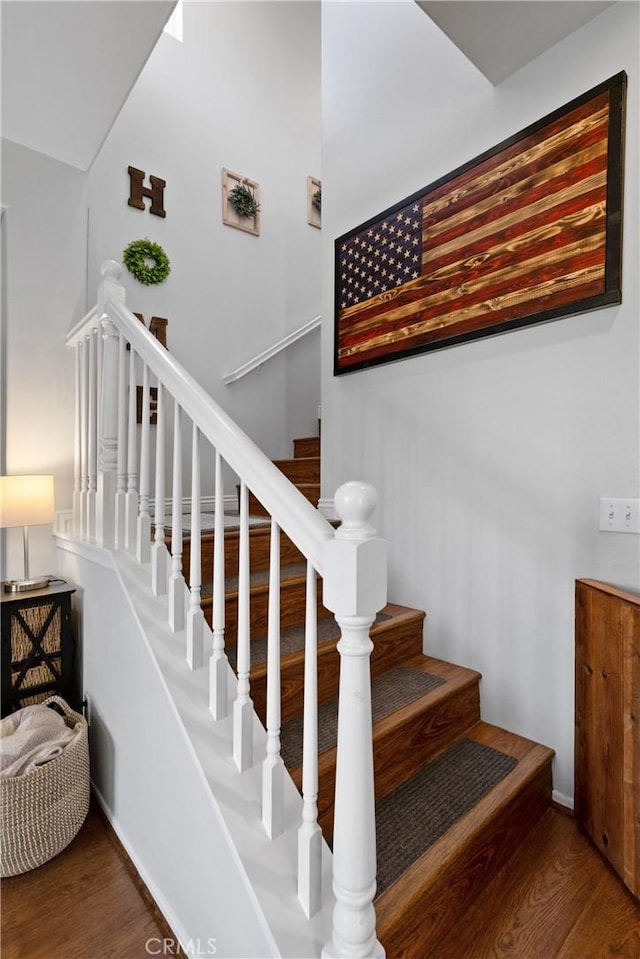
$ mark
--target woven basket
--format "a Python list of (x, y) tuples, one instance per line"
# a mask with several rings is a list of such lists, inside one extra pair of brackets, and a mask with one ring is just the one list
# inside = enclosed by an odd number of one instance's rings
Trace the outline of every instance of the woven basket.
[(1, 853), (0, 874), (3, 878), (20, 874), (43, 864), (63, 850), (77, 834), (88, 813), (90, 785), (89, 769), (88, 732), (86, 720), (79, 714), (73, 711), (61, 697), (51, 696), (45, 703), (56, 703), (64, 715), (65, 724), (75, 731), (75, 736), (59, 756), (34, 771), (19, 776), (0, 778), (0, 831)]

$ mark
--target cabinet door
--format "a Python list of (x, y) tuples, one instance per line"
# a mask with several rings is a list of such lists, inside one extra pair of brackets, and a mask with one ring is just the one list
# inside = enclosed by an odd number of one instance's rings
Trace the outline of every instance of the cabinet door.
[(636, 896), (640, 895), (640, 739), (638, 732), (640, 714), (640, 598), (592, 581), (578, 581), (576, 588), (576, 697), (575, 720), (575, 814), (585, 831)]
[(70, 592), (55, 594), (47, 598), (26, 596), (2, 602), (2, 714), (32, 703), (40, 702), (54, 693), (61, 694), (68, 702), (71, 692)]

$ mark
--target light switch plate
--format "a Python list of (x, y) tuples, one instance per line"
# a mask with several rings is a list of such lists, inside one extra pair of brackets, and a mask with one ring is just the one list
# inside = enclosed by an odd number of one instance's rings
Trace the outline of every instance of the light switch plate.
[(603, 531), (633, 533), (640, 534), (640, 499), (613, 497), (601, 497), (600, 502), (600, 516), (599, 529)]

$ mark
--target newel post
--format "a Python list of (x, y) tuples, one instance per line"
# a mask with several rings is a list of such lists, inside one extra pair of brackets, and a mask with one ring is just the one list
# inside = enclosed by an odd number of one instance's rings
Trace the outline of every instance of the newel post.
[(117, 328), (105, 313), (105, 304), (110, 300), (125, 302), (125, 288), (118, 282), (122, 269), (116, 261), (108, 260), (101, 267), (102, 280), (98, 289), (98, 313), (103, 341), (102, 357), (101, 394), (99, 408), (101, 413), (99, 427), (99, 453), (97, 487), (96, 528), (96, 539), (101, 546), (112, 548), (115, 544), (115, 533), (116, 517), (115, 512), (117, 465), (118, 427), (118, 382), (119, 344)]
[(347, 482), (335, 494), (335, 507), (342, 522), (333, 540), (327, 544), (324, 559), (323, 604), (334, 613), (341, 632), (338, 648), (341, 658), (339, 692), (337, 756), (333, 842), (333, 888), (336, 899), (332, 937), (322, 950), (323, 959), (350, 957), (362, 959), (383, 959), (386, 953), (376, 937), (376, 923), (373, 902), (376, 889), (376, 851), (371, 696), (370, 656), (373, 646), (369, 632), (377, 612), (386, 605), (386, 545), (368, 522), (376, 503), (376, 493), (371, 485), (359, 482)]

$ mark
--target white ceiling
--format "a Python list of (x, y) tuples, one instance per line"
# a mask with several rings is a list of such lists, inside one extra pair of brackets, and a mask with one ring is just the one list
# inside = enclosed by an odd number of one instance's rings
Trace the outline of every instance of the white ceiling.
[(145, 63), (175, 5), (175, 0), (45, 0), (1, 0), (1, 24), (2, 136), (82, 170), (89, 168)]
[(417, 0), (418, 4), (452, 41), (495, 86), (500, 82), (609, 7), (613, 3), (590, 0), (486, 0)]
[[(91, 165), (173, 10), (175, 0), (4, 0), (0, 4), (1, 25), (2, 136), (85, 171)], [(612, 4), (593, 0), (469, 0), (417, 0), (421, 7), (493, 84), (499, 82)]]

